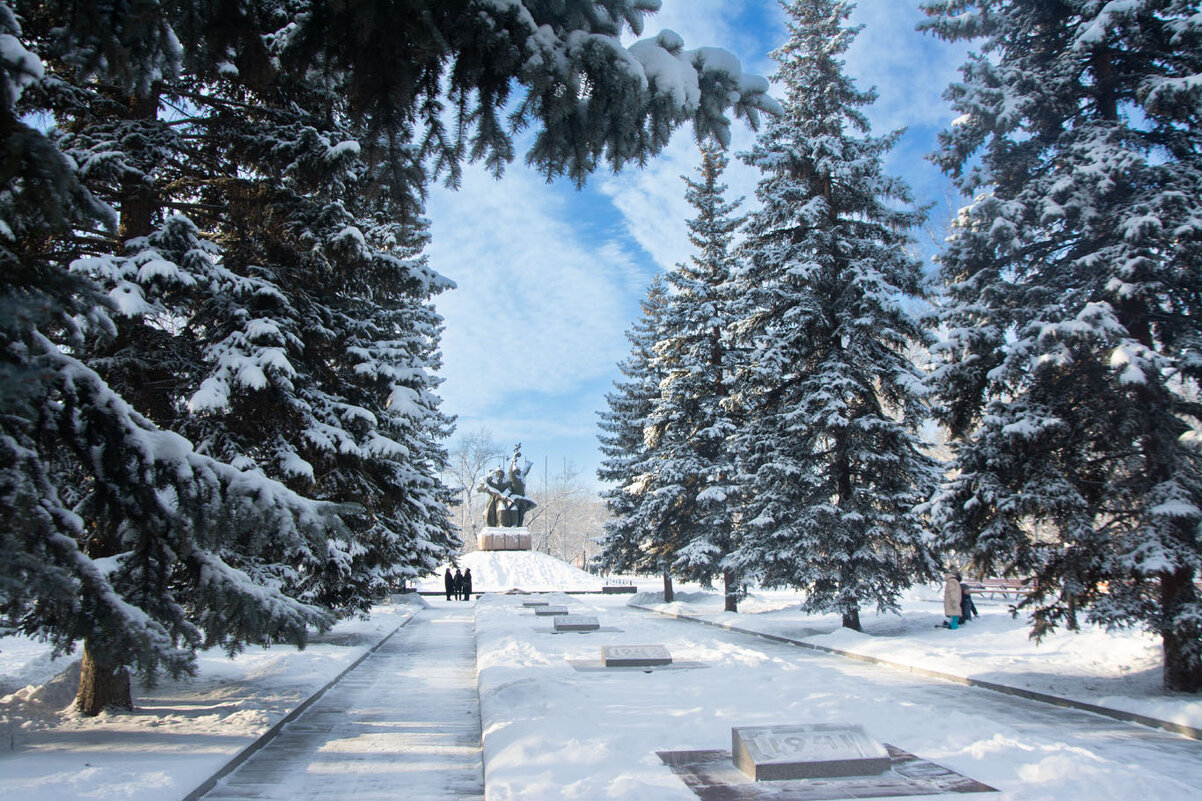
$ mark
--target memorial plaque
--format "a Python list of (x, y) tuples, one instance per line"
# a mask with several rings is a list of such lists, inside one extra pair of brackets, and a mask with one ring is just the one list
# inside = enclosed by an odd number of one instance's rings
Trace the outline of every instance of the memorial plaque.
[(548, 605), (535, 608), (535, 614), (538, 616), (550, 616), (565, 615), (569, 614), (567, 607), (561, 606), (554, 606)]
[(539, 600), (534, 601), (527, 601), (523, 602), (522, 606), (526, 608), (541, 607), (545, 607), (549, 605), (549, 601)]
[(554, 627), (556, 631), (589, 631), (598, 630), (600, 627), (598, 617), (579, 615), (569, 615), (556, 616), (554, 623)]
[(659, 645), (630, 645), (628, 646), (603, 646), (601, 650), (603, 663), (607, 667), (646, 667), (668, 665), (672, 663), (672, 658), (666, 647)]
[(885, 747), (871, 737), (859, 726), (840, 724), (801, 724), (781, 726), (738, 727), (732, 729), (732, 760), (739, 769), (756, 781), (862, 776), (879, 774), (890, 769), (890, 756)]

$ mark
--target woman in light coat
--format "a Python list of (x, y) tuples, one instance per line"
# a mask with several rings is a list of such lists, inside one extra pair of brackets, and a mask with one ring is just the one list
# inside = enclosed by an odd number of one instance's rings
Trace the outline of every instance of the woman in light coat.
[(953, 629), (958, 628), (961, 612), (962, 589), (956, 574), (948, 573), (945, 577), (944, 602), (944, 610), (947, 626)]

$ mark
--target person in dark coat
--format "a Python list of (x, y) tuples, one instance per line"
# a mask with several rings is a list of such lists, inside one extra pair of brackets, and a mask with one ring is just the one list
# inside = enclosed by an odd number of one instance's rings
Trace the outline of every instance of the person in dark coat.
[(453, 580), (453, 590), (456, 601), (461, 599), (463, 583), (463, 577), (459, 568), (456, 568)]
[(472, 589), (472, 578), (470, 568), (466, 568), (462, 577), (462, 600), (470, 600)]
[(449, 566), (445, 572), (444, 581), (447, 601), (450, 601), (455, 590), (454, 578)]
[(978, 615), (969, 587), (961, 581), (961, 624), (967, 622)]

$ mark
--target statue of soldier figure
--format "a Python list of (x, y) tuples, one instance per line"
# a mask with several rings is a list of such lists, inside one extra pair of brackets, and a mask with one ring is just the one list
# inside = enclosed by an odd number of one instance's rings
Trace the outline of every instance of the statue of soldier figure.
[(525, 466), (519, 466), (521, 444), (515, 446), (507, 473), (498, 467), (487, 476), (476, 490), (489, 496), (484, 513), (485, 525), (489, 527), (519, 527), (523, 525), (525, 513), (536, 506), (535, 502), (525, 495), (525, 479), (533, 465), (527, 460), (521, 460)]

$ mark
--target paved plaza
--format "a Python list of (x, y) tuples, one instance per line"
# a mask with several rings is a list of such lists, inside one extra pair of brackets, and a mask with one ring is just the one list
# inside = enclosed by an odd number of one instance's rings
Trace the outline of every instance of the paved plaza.
[(479, 702), (476, 689), (474, 624), (471, 604), (437, 605), (423, 611), (246, 762), (202, 798), (223, 801), (286, 799), (290, 801), (378, 801), (401, 799), (483, 801)]

